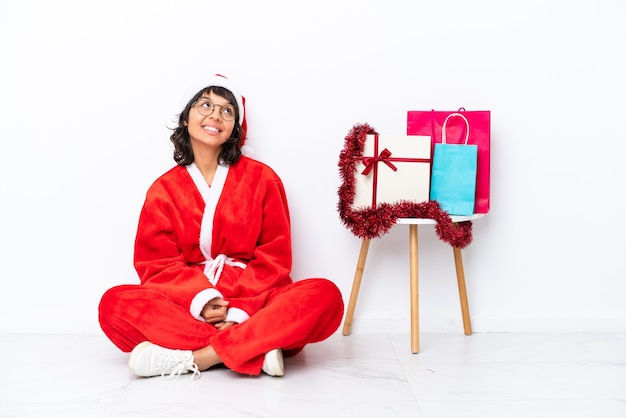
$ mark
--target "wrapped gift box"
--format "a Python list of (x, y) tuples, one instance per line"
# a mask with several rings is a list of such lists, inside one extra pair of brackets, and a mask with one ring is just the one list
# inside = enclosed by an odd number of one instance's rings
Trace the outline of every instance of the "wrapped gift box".
[(367, 135), (364, 145), (363, 154), (355, 176), (355, 196), (352, 207), (374, 207), (382, 202), (393, 203), (403, 200), (419, 203), (429, 201), (431, 165), (431, 136), (405, 135)]

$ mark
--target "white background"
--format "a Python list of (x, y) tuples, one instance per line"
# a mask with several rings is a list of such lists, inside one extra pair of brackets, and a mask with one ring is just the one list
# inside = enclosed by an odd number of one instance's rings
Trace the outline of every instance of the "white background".
[[(406, 133), (406, 110), (492, 110), (492, 213), (474, 223), (474, 242), (463, 252), (473, 327), (476, 332), (528, 331), (626, 331), (626, 305), (624, 180), (626, 116), (626, 3), (620, 0), (428, 1), (258, 1), (0, 0), (0, 113), (2, 152), (0, 159), (0, 332), (98, 332), (97, 307), (101, 294), (112, 285), (138, 282), (131, 263), (134, 233), (145, 191), (153, 180), (173, 165), (168, 127), (207, 74), (221, 73), (238, 82), (248, 102), (249, 143), (258, 158), (273, 167), (284, 180), (293, 216), (294, 278), (326, 277), (339, 284), (347, 304), (361, 241), (342, 225), (337, 213), (338, 157), (346, 135), (355, 123), (367, 122), (386, 135)], [(352, 332), (409, 331), (408, 226), (396, 226), (385, 236), (372, 242)], [(428, 226), (420, 227), (420, 277), (421, 327), (422, 331), (463, 332), (451, 249)]]

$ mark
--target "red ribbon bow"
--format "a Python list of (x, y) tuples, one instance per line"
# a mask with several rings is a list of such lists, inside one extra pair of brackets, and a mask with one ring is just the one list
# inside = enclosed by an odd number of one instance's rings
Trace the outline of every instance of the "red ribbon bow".
[(397, 171), (397, 167), (389, 161), (389, 157), (391, 156), (391, 152), (386, 148), (377, 156), (371, 157), (363, 157), (362, 160), (366, 167), (361, 174), (367, 176), (375, 166), (378, 162), (382, 162), (389, 166), (393, 171)]

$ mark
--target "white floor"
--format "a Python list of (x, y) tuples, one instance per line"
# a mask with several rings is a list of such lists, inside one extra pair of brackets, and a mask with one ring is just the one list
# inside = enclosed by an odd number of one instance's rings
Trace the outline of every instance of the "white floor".
[(369, 417), (454, 418), (577, 417), (626, 418), (626, 334), (473, 334), (421, 334), (419, 354), (411, 354), (409, 335), (353, 335), (345, 337), (338, 333), (327, 341), (307, 347), (303, 353), (286, 360), (286, 375), (282, 378), (241, 376), (224, 369), (204, 371), (200, 380), (193, 381), (185, 374), (175, 381), (132, 377), (127, 368), (127, 355), (120, 352), (101, 335), (0, 335), (0, 417), (212, 417), (277, 417), (300, 418)]

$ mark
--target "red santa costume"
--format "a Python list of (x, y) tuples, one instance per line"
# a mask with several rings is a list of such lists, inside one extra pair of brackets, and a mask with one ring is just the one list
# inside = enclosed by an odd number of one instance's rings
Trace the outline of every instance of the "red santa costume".
[[(292, 263), (290, 220), (285, 191), (281, 180), (271, 168), (261, 162), (243, 156), (230, 166), (219, 165), (211, 186), (207, 184), (196, 165), (176, 166), (157, 179), (148, 190), (139, 220), (135, 244), (134, 264), (141, 284), (115, 286), (103, 295), (99, 308), (99, 319), (103, 331), (114, 344), (124, 352), (129, 352), (140, 343), (147, 341), (166, 348), (184, 350), (196, 350), (210, 345), (214, 348), (226, 367), (238, 373), (260, 375), (265, 353), (280, 347), (287, 356), (297, 353), (307, 344), (324, 340), (338, 329), (343, 313), (342, 296), (335, 284), (326, 279), (316, 278), (293, 281), (290, 275)], [(221, 331), (205, 321), (201, 312), (206, 303), (217, 296), (229, 302), (226, 320), (237, 324)]]

